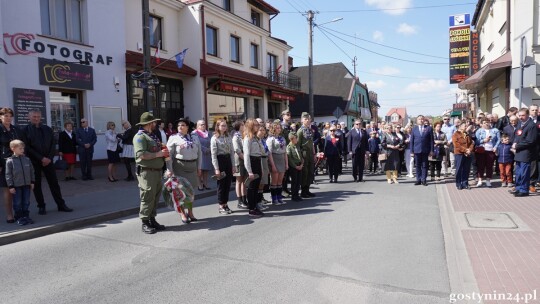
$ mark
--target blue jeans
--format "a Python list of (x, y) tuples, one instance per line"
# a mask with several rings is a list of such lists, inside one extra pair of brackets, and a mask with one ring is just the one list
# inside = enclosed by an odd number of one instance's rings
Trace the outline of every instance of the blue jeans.
[(30, 196), (31, 192), (31, 188), (28, 184), (27, 186), (15, 187), (16, 192), (13, 196), (13, 202), (14, 216), (16, 220), (23, 217), (28, 217), (29, 215)]
[(455, 154), (455, 162), (456, 172), (455, 176), (456, 186), (459, 190), (468, 186), (468, 178), (470, 170), (471, 162), (471, 158), (470, 156), (468, 157), (462, 154)]

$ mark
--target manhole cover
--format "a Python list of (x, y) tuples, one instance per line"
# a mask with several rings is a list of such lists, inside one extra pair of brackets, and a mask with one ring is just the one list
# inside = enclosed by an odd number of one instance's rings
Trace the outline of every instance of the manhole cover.
[(504, 213), (465, 213), (465, 217), (469, 226), (473, 228), (483, 228), (516, 229), (519, 227), (514, 221), (508, 214)]

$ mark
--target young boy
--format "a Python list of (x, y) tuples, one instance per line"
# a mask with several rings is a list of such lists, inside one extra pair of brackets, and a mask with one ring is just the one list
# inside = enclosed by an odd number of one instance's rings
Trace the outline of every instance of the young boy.
[(19, 140), (14, 140), (10, 142), (10, 148), (13, 152), (12, 157), (8, 158), (6, 162), (6, 172), (5, 170), (7, 184), (10, 192), (13, 196), (13, 201), (14, 217), (17, 221), (17, 224), (21, 226), (34, 223), (29, 217), (30, 194), (34, 187), (35, 178), (34, 173), (34, 169), (29, 158), (24, 155), (24, 143)]
[(378, 161), (378, 159), (380, 140), (377, 136), (377, 131), (373, 131), (370, 133), (370, 137), (368, 140), (368, 147), (370, 155), (368, 163), (369, 173), (373, 174), (377, 173)]
[(506, 133), (501, 136), (501, 142), (497, 148), (496, 153), (498, 157), (499, 168), (501, 181), (503, 188), (508, 186), (513, 187), (513, 172), (514, 154), (511, 150), (511, 145), (509, 142), (509, 137)]
[(289, 167), (288, 169), (288, 173), (291, 179), (291, 192), (292, 200), (297, 202), (303, 200), (299, 195), (299, 190), (302, 176), (303, 160), (302, 155), (300, 151), (297, 146), (298, 140), (297, 135), (291, 132), (288, 137), (290, 141), (287, 146), (286, 151), (288, 159), (288, 163)]

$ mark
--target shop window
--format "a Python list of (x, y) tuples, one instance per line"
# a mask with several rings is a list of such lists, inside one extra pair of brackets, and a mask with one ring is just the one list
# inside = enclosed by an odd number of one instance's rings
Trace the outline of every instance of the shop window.
[(227, 11), (232, 12), (231, 0), (223, 0), (223, 9)]
[(259, 49), (258, 45), (254, 44), (251, 44), (250, 47), (250, 67), (258, 69), (259, 67)]
[(162, 49), (163, 42), (162, 39), (162, 18), (152, 15), (150, 15), (149, 25), (150, 31), (150, 46), (156, 48), (160, 47), (158, 48)]
[(254, 10), (251, 10), (251, 23), (259, 27), (261, 26), (261, 14), (258, 12)]
[(52, 91), (49, 92), (51, 115), (51, 127), (55, 135), (64, 130), (64, 124), (67, 120), (73, 122), (74, 128), (80, 127), (80, 122), (79, 120), (81, 117), (79, 110), (81, 101), (80, 94), (75, 92), (64, 92)]
[(254, 117), (258, 118), (262, 118), (262, 116), (260, 112), (260, 104), (261, 100), (259, 99), (254, 99)]
[(230, 37), (230, 59), (231, 61), (236, 63), (240, 63), (240, 38), (232, 35)]
[(233, 122), (237, 120), (245, 120), (247, 117), (246, 108), (247, 99), (242, 97), (229, 96), (223, 95), (212, 94), (208, 94), (208, 114), (207, 121), (209, 129), (214, 129), (215, 122), (219, 119), (226, 119), (229, 125)]
[(206, 28), (206, 44), (207, 54), (214, 56), (218, 56), (218, 50), (217, 29), (213, 27), (207, 25)]
[(276, 119), (280, 118), (281, 110), (281, 103), (272, 102), (268, 102), (268, 119)]
[(82, 6), (84, 0), (40, 0), (41, 29), (43, 34), (67, 40), (82, 42)]

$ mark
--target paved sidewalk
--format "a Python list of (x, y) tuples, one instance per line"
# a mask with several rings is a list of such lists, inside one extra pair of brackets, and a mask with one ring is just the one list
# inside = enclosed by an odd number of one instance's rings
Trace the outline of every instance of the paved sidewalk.
[[(485, 187), (468, 190), (457, 190), (453, 181), (447, 179), (445, 184), (439, 184), (438, 189), (446, 199), (451, 220), (456, 227), (465, 249), (466, 259), (461, 261), (461, 268), (466, 268), (470, 262), (474, 278), (463, 278), (469, 286), (464, 292), (476, 290), (483, 296), (484, 303), (525, 303), (526, 296), (530, 299), (527, 303), (540, 303), (540, 195), (536, 194), (522, 198), (516, 198), (508, 192), (508, 188), (502, 187), (499, 180), (494, 180), (492, 189)], [(471, 288), (476, 284), (477, 288)], [(535, 296), (536, 300), (530, 298)]]
[[(30, 209), (30, 217), (36, 222), (32, 225), (20, 226), (6, 223), (6, 217), (2, 198), (0, 212), (0, 246), (7, 244), (90, 225), (137, 214), (139, 210), (139, 191), (136, 180), (128, 182), (123, 180), (126, 176), (125, 169), (123, 165), (117, 167), (117, 174), (118, 182), (109, 182), (107, 178), (107, 166), (95, 166), (93, 170), (95, 181), (84, 181), (80, 179), (73, 181), (64, 181), (63, 172), (57, 171), (62, 193), (67, 205), (75, 210), (71, 212), (58, 212), (57, 207), (50, 193), (46, 180), (43, 178), (43, 187), (47, 211), (47, 215), (38, 215), (36, 202), (32, 193)], [(209, 178), (209, 186), (211, 190), (201, 191), (195, 190), (197, 199), (216, 195), (216, 183)], [(76, 167), (75, 177), (79, 179), (79, 172)]]

